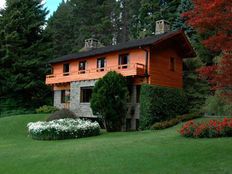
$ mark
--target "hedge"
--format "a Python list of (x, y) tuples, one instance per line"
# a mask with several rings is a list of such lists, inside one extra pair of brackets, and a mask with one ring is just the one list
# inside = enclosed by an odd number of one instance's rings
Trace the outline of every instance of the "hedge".
[(144, 84), (141, 89), (140, 100), (140, 128), (143, 129), (149, 129), (151, 125), (157, 122), (168, 120), (174, 118), (178, 115), (181, 115), (187, 112), (187, 100), (184, 94), (182, 89), (173, 88), (156, 86), (152, 85)]

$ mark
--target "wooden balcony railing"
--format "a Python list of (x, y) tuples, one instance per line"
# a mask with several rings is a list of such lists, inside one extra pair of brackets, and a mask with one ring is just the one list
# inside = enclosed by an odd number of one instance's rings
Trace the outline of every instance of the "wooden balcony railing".
[(91, 69), (84, 70), (59, 74), (51, 74), (46, 76), (46, 84), (50, 85), (52, 84), (61, 83), (65, 83), (73, 81), (87, 80), (91, 80), (100, 78), (104, 76), (107, 72), (111, 71), (115, 71), (122, 74), (123, 76), (127, 76), (144, 75), (145, 71), (145, 67), (144, 65), (139, 63), (134, 63), (136, 64), (126, 64), (108, 67)]

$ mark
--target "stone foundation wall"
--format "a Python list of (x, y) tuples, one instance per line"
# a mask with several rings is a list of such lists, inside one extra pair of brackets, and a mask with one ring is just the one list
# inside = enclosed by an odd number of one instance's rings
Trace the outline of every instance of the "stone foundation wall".
[[(80, 97), (81, 87), (92, 87), (95, 85), (96, 81), (97, 80), (91, 80), (87, 81), (83, 81), (75, 82), (71, 82), (70, 87), (70, 105), (69, 109), (79, 116), (80, 117), (97, 117), (93, 115), (92, 110), (90, 106), (90, 103), (81, 103), (80, 101)], [(136, 128), (136, 120), (140, 119), (139, 118), (139, 107), (140, 107), (138, 103), (136, 103), (136, 85), (132, 86), (132, 94), (130, 104), (128, 104), (128, 109), (127, 116), (125, 120), (125, 126), (122, 128), (125, 130), (127, 129), (126, 126), (126, 122), (130, 121), (129, 122), (131, 123), (127, 123), (128, 124), (130, 125), (130, 130), (135, 130)], [(65, 105), (61, 103), (61, 91), (54, 91), (54, 106), (58, 107), (59, 108), (65, 108)]]
[(81, 103), (80, 101), (80, 97), (81, 87), (93, 87), (95, 85), (96, 81), (97, 80), (91, 80), (89, 81), (71, 82), (70, 89), (71, 92), (70, 97), (70, 110), (71, 110), (77, 114), (77, 116), (82, 117), (97, 117), (95, 116), (94, 116), (90, 107), (90, 103)]

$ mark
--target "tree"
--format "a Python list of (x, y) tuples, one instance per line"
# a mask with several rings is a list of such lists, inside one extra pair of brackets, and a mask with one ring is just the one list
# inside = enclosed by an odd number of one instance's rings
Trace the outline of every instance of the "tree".
[(121, 131), (126, 115), (127, 111), (128, 91), (127, 84), (125, 79), (122, 75), (115, 72), (109, 72), (101, 79), (96, 82), (93, 92), (91, 102), (91, 107), (93, 111), (94, 114), (101, 116), (104, 120), (107, 131)]
[(155, 0), (142, 0), (141, 2), (141, 6), (139, 10), (139, 27), (137, 35), (141, 38), (155, 33), (155, 29), (156, 21), (159, 20), (164, 19), (170, 22), (171, 26), (172, 25), (177, 16), (177, 9), (180, 3), (180, 0), (159, 0), (161, 1)]
[(1, 77), (0, 81), (1, 87), (1, 97), (5, 97), (15, 102), (16, 107), (33, 108), (46, 103), (46, 99), (50, 92), (49, 88), (44, 83), (44, 77), (48, 70), (46, 64), (51, 54), (50, 45), (50, 36), (43, 30), (46, 23), (45, 18), (48, 12), (43, 7), (40, 0), (22, 0), (18, 1), (14, 0), (6, 0), (6, 7), (3, 11), (0, 21), (0, 41), (1, 39), (0, 48), (0, 61)]
[(232, 25), (232, 15), (231, 11), (232, 1), (217, 0), (213, 0), (209, 3), (208, 1), (204, 0), (205, 1), (199, 0), (193, 0), (194, 9), (189, 11), (183, 15), (188, 18), (187, 23), (197, 30), (199, 33), (204, 34), (205, 37), (203, 41), (203, 44), (217, 55), (221, 55), (221, 59), (218, 63), (214, 65), (201, 68), (199, 72), (208, 79), (212, 86), (212, 89), (220, 90), (223, 97), (227, 98), (227, 101), (232, 102), (232, 91), (231, 68), (232, 56), (231, 52), (232, 44), (232, 35), (231, 31)]
[(53, 44), (53, 56), (55, 57), (62, 56), (68, 54), (70, 54), (74, 45), (75, 40), (74, 35), (74, 21), (72, 12), (73, 8), (68, 0), (67, 3), (63, 0), (60, 4), (57, 9), (54, 13), (49, 19), (48, 21), (48, 25), (46, 29), (52, 36)]

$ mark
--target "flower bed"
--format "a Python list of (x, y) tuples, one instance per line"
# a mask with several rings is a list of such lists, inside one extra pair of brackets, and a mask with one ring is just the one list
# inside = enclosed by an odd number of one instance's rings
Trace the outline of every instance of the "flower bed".
[(66, 119), (52, 120), (54, 121), (44, 122), (40, 122), (42, 121), (28, 123), (27, 128), (28, 126), (28, 131), (30, 135), (33, 139), (46, 140), (53, 140), (64, 139), (79, 138), (93, 136), (99, 135), (100, 133), (100, 127), (98, 123), (79, 119), (75, 119), (65, 118)]
[(231, 137), (232, 135), (232, 118), (224, 118), (223, 121), (214, 120), (210, 120), (206, 122), (204, 122), (198, 123), (193, 121), (189, 121), (183, 125), (180, 131), (180, 134), (183, 136), (187, 137), (202, 138), (224, 137)]

